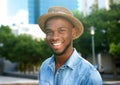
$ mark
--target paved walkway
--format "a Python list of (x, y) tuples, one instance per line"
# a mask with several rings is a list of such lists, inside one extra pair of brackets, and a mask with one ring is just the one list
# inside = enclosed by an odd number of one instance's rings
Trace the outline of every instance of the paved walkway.
[(12, 77), (4, 76), (0, 76), (0, 85), (25, 85), (23, 84), (30, 85), (37, 85), (38, 84), (38, 80), (30, 79), (24, 78)]
[(120, 81), (104, 81), (104, 83), (103, 81), (104, 85), (120, 85)]
[[(22, 78), (14, 77), (4, 76), (0, 76), (0, 85), (38, 85), (38, 80), (32, 79)], [(117, 81), (113, 80), (107, 80), (103, 82), (103, 85), (120, 85), (120, 80), (115, 80)]]
[(117, 75), (116, 79), (114, 76), (115, 75), (109, 74), (103, 74), (101, 75), (103, 80), (103, 85), (120, 85), (120, 75)]

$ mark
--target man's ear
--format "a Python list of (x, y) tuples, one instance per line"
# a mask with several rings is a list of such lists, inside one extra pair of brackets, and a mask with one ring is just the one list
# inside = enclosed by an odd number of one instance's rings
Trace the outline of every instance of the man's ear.
[(72, 30), (72, 38), (74, 39), (76, 35), (76, 30), (75, 26)]

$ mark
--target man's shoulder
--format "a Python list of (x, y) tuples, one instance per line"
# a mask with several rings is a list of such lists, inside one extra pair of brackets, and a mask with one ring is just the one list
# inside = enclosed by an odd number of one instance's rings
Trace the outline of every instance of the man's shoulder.
[[(102, 79), (99, 72), (97, 70), (91, 63), (86, 60), (82, 58), (81, 60), (81, 64), (78, 66), (77, 66), (79, 70), (80, 68), (79, 73), (81, 76), (82, 74), (82, 78), (86, 80), (83, 80), (88, 83), (88, 82), (92, 84), (89, 85), (93, 84), (91, 85), (102, 85), (101, 82), (102, 84)], [(98, 82), (98, 83), (97, 84), (97, 82)], [(101, 84), (98, 84), (99, 83)]]
[(53, 57), (52, 56), (48, 58), (42, 63), (41, 67), (43, 67), (47, 66), (53, 61)]
[(48, 58), (44, 61), (43, 62), (42, 64), (46, 64), (50, 63), (53, 58), (54, 57), (50, 57)]

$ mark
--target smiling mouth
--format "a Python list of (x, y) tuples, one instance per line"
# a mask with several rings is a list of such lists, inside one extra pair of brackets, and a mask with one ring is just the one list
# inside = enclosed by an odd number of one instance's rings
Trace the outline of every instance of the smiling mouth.
[(52, 43), (52, 45), (57, 46), (63, 44), (61, 42), (59, 43)]

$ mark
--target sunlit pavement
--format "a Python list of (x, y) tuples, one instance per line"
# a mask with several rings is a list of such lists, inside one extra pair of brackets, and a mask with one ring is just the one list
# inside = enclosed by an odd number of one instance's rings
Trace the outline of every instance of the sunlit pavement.
[(25, 78), (11, 77), (4, 76), (0, 76), (0, 85), (25, 85), (23, 84), (30, 85), (37, 85), (38, 84), (38, 80), (30, 79)]
[(103, 84), (106, 85), (120, 85), (120, 81), (104, 81)]
[[(4, 76), (0, 76), (0, 85), (38, 85), (38, 80), (36, 79), (37, 80), (33, 79), (23, 78), (14, 77)], [(103, 80), (103, 85), (120, 85), (120, 80)]]

